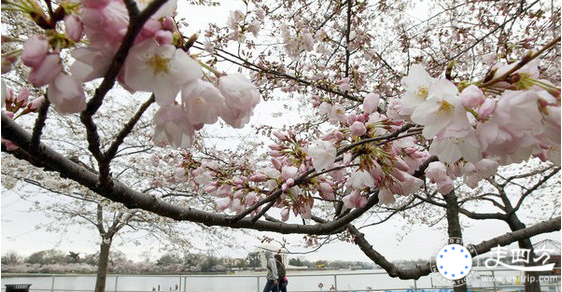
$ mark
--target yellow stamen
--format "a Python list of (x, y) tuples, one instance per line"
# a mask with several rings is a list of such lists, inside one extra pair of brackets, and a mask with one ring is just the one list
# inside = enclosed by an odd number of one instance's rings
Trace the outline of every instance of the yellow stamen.
[(159, 55), (154, 56), (148, 60), (148, 65), (152, 67), (154, 71), (155, 74), (163, 73), (167, 73), (168, 72), (170, 59), (168, 58), (164, 58)]
[(440, 116), (452, 115), (450, 114), (452, 114), (454, 110), (454, 106), (452, 105), (448, 102), (444, 100), (443, 100), (441, 101), (440, 102), (440, 106), (436, 114)]
[(424, 99), (427, 99), (428, 93), (428, 88), (426, 86), (422, 85), (423, 86), (419, 86), (415, 94)]

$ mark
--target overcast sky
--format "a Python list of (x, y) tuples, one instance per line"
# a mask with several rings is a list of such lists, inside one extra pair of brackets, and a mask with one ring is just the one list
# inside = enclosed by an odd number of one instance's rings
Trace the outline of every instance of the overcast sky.
[[(78, 252), (82, 255), (97, 252), (99, 239), (96, 231), (71, 226), (65, 234), (49, 233), (35, 227), (49, 221), (46, 217), (38, 213), (29, 213), (29, 203), (20, 199), (13, 191), (3, 191), (1, 201), (1, 250), (3, 255), (10, 250), (26, 256), (37, 251), (49, 249), (58, 249), (66, 252), (71, 251)], [(436, 230), (420, 225), (411, 227), (411, 231), (404, 236), (399, 236), (404, 226), (400, 220), (392, 220), (378, 227), (373, 227), (363, 231), (373, 246), (390, 260), (430, 258), (438, 248), (442, 247), (447, 238), (445, 230)], [(230, 10), (240, 6), (241, 1), (221, 1), (228, 3), (227, 7), (209, 8), (180, 6), (181, 15), (186, 17), (190, 22), (189, 30), (195, 32), (205, 27), (211, 14), (218, 24), (225, 24)], [(338, 243), (325, 246), (314, 253), (305, 255), (310, 260), (322, 259), (335, 260), (353, 260), (370, 261), (356, 246), (349, 243)], [(489, 221), (483, 222), (475, 222), (463, 231), (465, 243), (477, 243), (508, 231), (506, 223)], [(143, 260), (148, 254), (154, 261), (161, 252), (159, 242), (149, 241), (138, 247), (125, 240), (117, 239), (113, 248), (126, 253), (127, 257), (134, 260)], [(212, 246), (216, 256), (245, 257), (247, 253), (253, 251), (260, 243), (256, 236), (244, 236), (240, 235), (232, 239), (244, 243), (247, 249), (226, 249), (221, 246)], [(259, 121), (267, 120), (275, 124), (280, 121), (271, 118), (271, 113), (279, 111), (283, 108), (275, 102), (262, 102), (256, 110), (256, 114), (253, 119)], [(294, 243), (294, 250), (300, 250), (295, 244), (302, 244), (302, 235), (284, 236), (269, 233), (260, 233), (281, 240), (285, 238)], [(560, 232), (535, 237), (535, 242), (545, 238), (560, 240)], [(288, 120), (298, 120), (298, 114), (285, 111), (281, 119)], [(214, 243), (204, 242), (200, 246), (207, 246)], [(178, 1), (183, 5), (188, 1)], [(418, 18), (426, 18), (421, 14)], [(221, 68), (227, 72), (229, 68)]]

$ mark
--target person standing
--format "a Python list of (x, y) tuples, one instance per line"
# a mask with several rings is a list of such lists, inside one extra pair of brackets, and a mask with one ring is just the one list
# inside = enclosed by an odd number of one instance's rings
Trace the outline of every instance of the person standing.
[(278, 272), (277, 267), (276, 260), (275, 260), (271, 251), (266, 251), (265, 254), (267, 261), (267, 265), (266, 265), (268, 272), (266, 277), (267, 281), (265, 286), (263, 292), (279, 292)]
[(286, 269), (282, 261), (282, 258), (280, 254), (276, 254), (275, 257), (278, 272), (278, 276), (279, 288), (280, 292), (287, 292), (288, 278), (287, 280), (286, 273)]

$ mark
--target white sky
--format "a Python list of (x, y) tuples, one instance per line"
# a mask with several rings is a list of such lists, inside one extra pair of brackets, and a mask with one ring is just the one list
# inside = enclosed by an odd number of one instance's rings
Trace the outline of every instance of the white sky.
[[(38, 213), (28, 213), (30, 203), (22, 200), (12, 191), (3, 191), (1, 201), (1, 252), (16, 251), (21, 255), (27, 256), (33, 252), (49, 249), (58, 249), (66, 252), (70, 251), (79, 252), (83, 255), (97, 251), (98, 236), (96, 231), (70, 227), (67, 233), (59, 235), (36, 229), (37, 226), (48, 221), (46, 217)], [(373, 227), (365, 231), (368, 239), (375, 248), (390, 260), (407, 259), (430, 258), (437, 248), (441, 247), (447, 238), (445, 230), (433, 230), (424, 226), (413, 226), (411, 231), (399, 241), (398, 235), (404, 225), (397, 220), (392, 220), (378, 227)], [(224, 7), (185, 7), (185, 1), (179, 1), (181, 14), (190, 24), (189, 29), (194, 32), (205, 27), (209, 20), (216, 21), (220, 25), (225, 23), (228, 18), (229, 10), (241, 6), (241, 1), (222, 1)], [(323, 247), (315, 253), (304, 255), (311, 260), (321, 259), (334, 260), (353, 260), (370, 261), (355, 245), (347, 243), (338, 243)], [(463, 231), (465, 243), (478, 243), (483, 240), (500, 235), (509, 230), (504, 222), (487, 221), (474, 223)], [(125, 252), (129, 259), (142, 260), (149, 254), (153, 261), (161, 254), (158, 242), (148, 242), (139, 247), (124, 241), (116, 240), (113, 248)], [(285, 121), (298, 119), (298, 114), (286, 112), (281, 120), (271, 119), (271, 113), (277, 111), (281, 106), (278, 102), (261, 102), (255, 110), (254, 121), (266, 121), (276, 124)], [(233, 240), (246, 241), (248, 248), (244, 250), (231, 250), (216, 246), (216, 256), (246, 257), (247, 252), (252, 251), (259, 242), (255, 237), (242, 236)], [(534, 240), (535, 242), (545, 238), (560, 240), (560, 231), (550, 234), (538, 236)], [(302, 235), (285, 236), (284, 237), (302, 245)], [(260, 233), (281, 240), (283, 236), (270, 233)], [(228, 72), (229, 68), (220, 68)], [(427, 18), (421, 15), (420, 19)], [(232, 72), (237, 68), (232, 67)]]

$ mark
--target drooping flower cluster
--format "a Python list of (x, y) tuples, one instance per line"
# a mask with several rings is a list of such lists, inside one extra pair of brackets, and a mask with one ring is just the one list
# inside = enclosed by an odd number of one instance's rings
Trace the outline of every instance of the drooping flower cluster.
[[(405, 118), (424, 126), (423, 137), (433, 140), (429, 152), (438, 157), (441, 162), (454, 163), (461, 159), (467, 162), (476, 163), (485, 158), (495, 160), (502, 164), (521, 162), (527, 159), (532, 155), (551, 160), (560, 165), (560, 99), (548, 91), (555, 87), (544, 80), (538, 80), (537, 62), (532, 62), (513, 73), (520, 79), (512, 84), (500, 81), (493, 86), (503, 90), (490, 90), (486, 93), (476, 85), (463, 86), (460, 92), (457, 85), (446, 79), (435, 80), (428, 75), (420, 65), (413, 65), (410, 74), (402, 80), (407, 92), (402, 97), (398, 113)], [(501, 76), (501, 72), (507, 72), (513, 65), (497, 67), (496, 76)]]
[[(226, 75), (213, 71), (219, 78), (215, 80), (209, 78), (207, 82), (201, 79), (203, 75), (201, 65), (183, 49), (184, 41), (179, 33), (172, 17), (177, 5), (177, 0), (171, 0), (166, 2), (144, 25), (137, 36), (119, 73), (118, 80), (122, 86), (130, 91), (144, 91), (153, 93), (157, 104), (161, 107), (154, 118), (156, 125), (154, 140), (158, 145), (169, 144), (175, 147), (189, 147), (195, 131), (201, 129), (203, 125), (215, 123), (219, 116), (228, 124), (236, 128), (241, 128), (248, 122), (254, 108), (261, 98), (257, 89), (240, 73)], [(58, 19), (49, 19), (38, 4), (33, 13), (41, 16), (42, 22), (51, 23), (46, 29), (45, 35), (33, 35), (26, 41), (21, 57), (23, 63), (32, 69), (27, 79), (37, 87), (48, 85), (48, 98), (59, 112), (65, 114), (82, 112), (86, 107), (86, 99), (82, 83), (102, 77), (107, 73), (128, 30), (129, 22), (129, 15), (124, 2), (120, 0), (105, 0), (103, 1), (82, 1), (80, 6), (69, 2), (61, 2), (59, 9), (65, 17)], [(59, 55), (63, 49), (69, 49), (74, 60), (69, 70), (71, 74), (65, 72)], [(54, 33), (57, 21), (64, 21), (64, 34)], [(148, 5), (149, 1), (136, 1), (138, 8), (142, 10)], [(87, 40), (87, 46), (77, 45), (84, 35)], [(176, 100), (181, 91), (181, 100)], [(217, 87), (210, 82), (217, 81)]]

